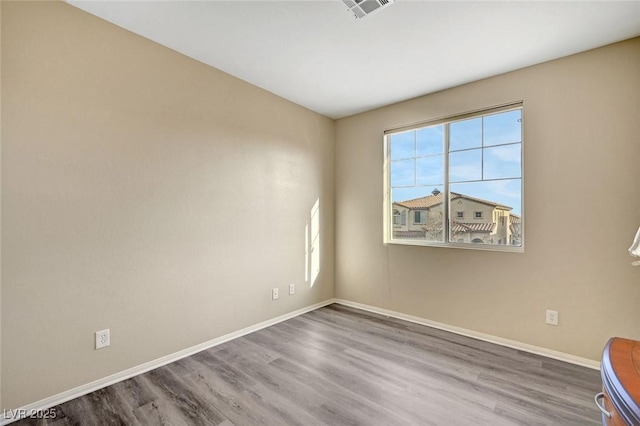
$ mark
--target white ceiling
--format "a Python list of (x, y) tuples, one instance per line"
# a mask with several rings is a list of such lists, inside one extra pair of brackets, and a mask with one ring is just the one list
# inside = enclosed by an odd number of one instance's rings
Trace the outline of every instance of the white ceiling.
[(587, 50), (640, 35), (640, 1), (557, 1), (553, 2), (531, 1), (433, 1), (399, 0), (394, 4), (362, 19), (355, 19), (341, 0), (255, 1), (73, 1), (69, 3), (115, 24), (329, 117), (339, 118), (491, 76)]

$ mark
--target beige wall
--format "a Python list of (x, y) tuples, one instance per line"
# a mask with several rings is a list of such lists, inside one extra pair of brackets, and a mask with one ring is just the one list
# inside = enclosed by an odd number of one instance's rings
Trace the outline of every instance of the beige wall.
[[(334, 125), (333, 121), (62, 3), (2, 2), (2, 409), (15, 408), (328, 298), (333, 297)], [(305, 226), (317, 197), (321, 198), (321, 272), (313, 288), (305, 281)], [(111, 329), (112, 347), (94, 351), (93, 333), (106, 327)], [(270, 301), (270, 288), (279, 286), (282, 294), (277, 302)], [(295, 296), (285, 295), (288, 283), (297, 283)]]
[[(451, 89), (337, 121), (336, 162), (336, 289), (338, 297), (587, 358), (597, 360), (608, 337), (616, 335), (640, 339), (640, 268), (631, 268), (627, 249), (640, 222), (640, 39), (636, 39)], [(524, 101), (525, 193), (525, 254), (391, 245), (383, 246), (383, 159), (382, 134), (385, 129), (520, 100)], [(544, 324), (545, 308), (559, 310), (560, 325), (555, 327)]]

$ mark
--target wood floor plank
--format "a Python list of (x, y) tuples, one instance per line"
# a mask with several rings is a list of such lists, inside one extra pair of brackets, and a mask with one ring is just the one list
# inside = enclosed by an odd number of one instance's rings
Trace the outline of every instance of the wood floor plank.
[(165, 366), (152, 371), (146, 374), (149, 380), (153, 385), (158, 393), (161, 393), (163, 397), (172, 402), (180, 411), (189, 424), (206, 426), (209, 425), (221, 425), (226, 419), (212, 403), (187, 384), (171, 370), (171, 366)]
[[(238, 381), (230, 380), (228, 374), (219, 374), (223, 363), (213, 366), (209, 363), (203, 363), (192, 361), (188, 365), (192, 372), (185, 377), (186, 381), (206, 395), (227, 419), (236, 424), (269, 424), (279, 413), (269, 405), (260, 400), (247, 395), (247, 390), (253, 388), (258, 382), (254, 382), (251, 386), (238, 386)], [(233, 368), (225, 363), (228, 367)]]
[(300, 425), (309, 426), (332, 425), (470, 425), (505, 426), (522, 425), (567, 426), (600, 425), (600, 415), (592, 400), (601, 387), (600, 372), (408, 322), (340, 305), (330, 305), (223, 344), (144, 374), (57, 406), (58, 418), (51, 420), (24, 419), (15, 425), (218, 425), (222, 426), (261, 425)]
[[(369, 357), (365, 362), (348, 354), (347, 351), (332, 351), (323, 345), (313, 346), (317, 341), (295, 346), (295, 351), (289, 350), (292, 359), (304, 359), (302, 366), (317, 371), (325, 378), (337, 384), (347, 390), (351, 388), (355, 390), (358, 396), (397, 414), (396, 424), (429, 424), (433, 419), (433, 411), (425, 414), (411, 409), (417, 405), (423, 405), (434, 404), (433, 410), (438, 410), (443, 404), (437, 404), (443, 393), (433, 379), (430, 384), (435, 384), (431, 398), (419, 391), (421, 387), (407, 385), (415, 381), (416, 372), (408, 368), (403, 368), (405, 375), (400, 369), (395, 368), (390, 372), (385, 372), (385, 365)], [(267, 339), (281, 342), (283, 337), (274, 327), (269, 334), (265, 333), (261, 336), (249, 336), (250, 339)], [(487, 401), (485, 407), (487, 412), (491, 412), (496, 404)], [(476, 396), (473, 400), (474, 403), (481, 399)], [(303, 347), (312, 349), (306, 351)]]
[(187, 422), (176, 408), (169, 402), (162, 399), (158, 399), (137, 408), (133, 412), (140, 424), (148, 425), (167, 426), (189, 426)]

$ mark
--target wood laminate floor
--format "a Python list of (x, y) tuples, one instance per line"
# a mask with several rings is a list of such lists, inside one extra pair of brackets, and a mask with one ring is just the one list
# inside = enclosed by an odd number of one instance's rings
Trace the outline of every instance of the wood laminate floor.
[(274, 425), (493, 425), (600, 425), (600, 417), (592, 399), (601, 387), (599, 372), (415, 324), (338, 305), (332, 305), (297, 317), (57, 406), (55, 420), (24, 419), (14, 425)]

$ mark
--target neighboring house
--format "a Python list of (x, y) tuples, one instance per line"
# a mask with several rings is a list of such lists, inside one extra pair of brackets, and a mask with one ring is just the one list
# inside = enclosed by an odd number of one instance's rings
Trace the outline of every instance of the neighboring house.
[[(451, 222), (450, 242), (521, 245), (521, 217), (510, 212), (513, 208), (490, 201), (452, 192), (450, 208)], [(393, 202), (393, 238), (414, 239), (443, 240), (443, 195), (437, 188), (431, 195), (411, 200)]]

